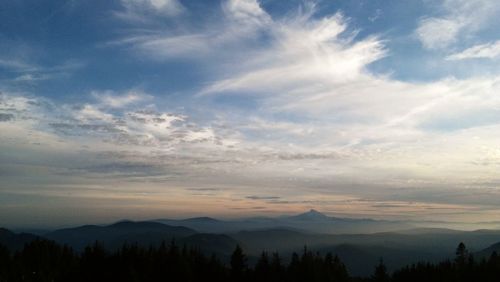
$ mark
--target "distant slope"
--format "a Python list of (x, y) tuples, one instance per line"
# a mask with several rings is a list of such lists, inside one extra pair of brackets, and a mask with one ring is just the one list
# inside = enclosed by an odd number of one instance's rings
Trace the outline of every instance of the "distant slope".
[(493, 244), (490, 246), (482, 250), (475, 253), (474, 254), (475, 257), (480, 259), (483, 258), (488, 258), (495, 252), (496, 252), (498, 256), (500, 253), (500, 242)]
[(465, 232), (463, 231), (456, 230), (445, 228), (411, 228), (413, 229), (400, 230), (395, 233), (402, 234), (411, 235), (432, 234), (457, 234)]
[(32, 234), (26, 233), (15, 233), (9, 230), (4, 228), (0, 228), (0, 245), (2, 245), (6, 247), (12, 251), (14, 251), (22, 249), (25, 244), (35, 240), (39, 238), (38, 236)]
[(125, 221), (106, 226), (89, 225), (73, 228), (63, 229), (52, 232), (45, 235), (46, 238), (71, 246), (77, 250), (81, 250), (86, 246), (95, 242), (99, 241), (109, 248), (113, 248), (121, 246), (124, 242), (144, 244), (156, 244), (176, 238), (182, 238), (198, 233), (195, 231), (186, 227), (176, 226), (171, 226), (155, 222), (140, 222)]
[(397, 221), (391, 221), (368, 219), (342, 218), (336, 217), (329, 217), (313, 209), (308, 212), (293, 216), (281, 218), (281, 226), (289, 226), (312, 232), (333, 234), (360, 233), (373, 233), (387, 231), (393, 231), (411, 228), (412, 226), (406, 223)]
[(158, 219), (154, 221), (169, 225), (182, 226), (186, 227), (191, 228), (200, 232), (215, 233), (221, 233), (225, 232), (232, 231), (240, 227), (237, 222), (228, 222), (207, 217), (198, 217), (196, 218), (191, 218), (179, 220), (171, 219)]
[(262, 217), (234, 220), (221, 220), (204, 217), (178, 220), (172, 219), (159, 219), (155, 221), (170, 225), (174, 225), (183, 226), (197, 230), (201, 232), (216, 233), (232, 233), (245, 230), (251, 230), (274, 229), (276, 228), (294, 230), (301, 230), (305, 232), (337, 234), (354, 233), (372, 233), (386, 231), (392, 231), (412, 228), (413, 226), (402, 222), (377, 220), (330, 217), (312, 209), (312, 210), (298, 215), (279, 217), (274, 218), (268, 217)]

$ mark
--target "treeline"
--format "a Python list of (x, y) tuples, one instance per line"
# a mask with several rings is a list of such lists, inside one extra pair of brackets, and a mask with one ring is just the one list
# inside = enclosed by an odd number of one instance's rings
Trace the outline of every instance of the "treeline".
[(459, 282), (472, 281), (500, 281), (500, 259), (495, 253), (488, 259), (484, 259), (478, 262), (469, 254), (463, 244), (458, 246), (456, 259), (435, 264), (419, 263), (396, 271), (390, 276), (382, 261), (375, 267), (373, 275), (368, 278), (351, 278), (345, 266), (338, 257), (331, 254), (321, 255), (305, 248), (301, 254), (294, 253), (286, 265), (277, 253), (270, 254), (263, 252), (253, 267), (249, 267), (247, 257), (238, 245), (233, 253), (228, 263), (224, 263), (214, 256), (207, 257), (198, 249), (178, 246), (173, 242), (155, 247), (148, 248), (127, 244), (117, 251), (110, 252), (98, 243), (88, 247), (82, 253), (77, 253), (67, 246), (61, 246), (50, 240), (37, 240), (25, 245), (23, 249), (12, 253), (7, 248), (0, 246), (0, 282), (29, 281), (37, 282), (80, 281), (138, 281), (142, 282), (153, 281), (183, 281), (258, 282), (316, 282), (372, 281), (376, 282), (403, 281), (455, 281)]
[(444, 261), (437, 264), (423, 263), (419, 263), (408, 266), (394, 272), (391, 281), (398, 282), (418, 282), (422, 281), (431, 282), (452, 281), (463, 282), (469, 281), (474, 282), (496, 282), (500, 281), (500, 257), (494, 251), (489, 258), (483, 258), (478, 261), (467, 250), (464, 244), (460, 243), (456, 251), (456, 257), (453, 261), (451, 260)]
[(61, 246), (52, 241), (44, 240), (37, 240), (25, 245), (23, 249), (11, 254), (6, 247), (0, 247), (0, 282), (29, 281), (45, 282), (70, 281), (90, 281), (94, 282), (129, 281), (145, 282), (150, 281), (216, 281), (220, 282), (281, 281), (349, 281), (349, 276), (345, 267), (336, 256), (329, 254), (321, 256), (306, 249), (301, 255), (293, 254), (290, 264), (286, 265), (282, 262), (282, 258), (276, 253), (270, 255), (264, 252), (252, 268), (248, 267), (247, 257), (238, 245), (234, 251), (227, 265), (214, 256), (207, 257), (197, 248), (180, 247), (173, 242), (155, 247), (144, 248), (135, 244), (127, 245), (116, 251), (110, 252), (97, 242), (80, 253), (75, 252), (67, 246)]

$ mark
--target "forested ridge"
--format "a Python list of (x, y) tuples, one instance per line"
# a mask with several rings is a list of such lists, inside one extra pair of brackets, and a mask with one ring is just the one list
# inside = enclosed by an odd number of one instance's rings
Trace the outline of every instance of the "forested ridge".
[(336, 255), (329, 253), (323, 255), (305, 248), (300, 254), (294, 253), (286, 261), (277, 253), (262, 252), (256, 263), (250, 266), (242, 248), (237, 246), (226, 264), (214, 255), (206, 256), (199, 249), (185, 246), (180, 246), (173, 241), (154, 247), (143, 247), (136, 244), (124, 244), (119, 250), (109, 251), (97, 242), (85, 248), (83, 252), (76, 252), (68, 246), (62, 246), (53, 241), (39, 239), (26, 244), (21, 250), (13, 251), (0, 245), (0, 282), (21, 281), (45, 282), (72, 281), (201, 281), (284, 282), (300, 282), (387, 281), (432, 281), (500, 281), (500, 257), (494, 252), (490, 257), (477, 260), (468, 252), (464, 244), (460, 243), (456, 250), (455, 260), (448, 260), (435, 264), (423, 262), (410, 265), (389, 274), (382, 260), (375, 266), (371, 277), (351, 277), (346, 267)]

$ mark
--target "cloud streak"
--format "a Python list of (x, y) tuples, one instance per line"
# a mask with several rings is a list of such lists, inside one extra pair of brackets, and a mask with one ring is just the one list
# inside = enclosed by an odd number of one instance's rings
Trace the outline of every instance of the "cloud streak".
[(185, 9), (183, 5), (177, 0), (121, 0), (121, 3), (124, 9), (125, 10), (119, 11), (115, 11), (115, 16), (123, 20), (127, 21), (143, 23), (147, 23), (151, 21), (151, 17), (160, 17), (164, 16), (169, 17), (174, 17), (178, 16), (183, 13)]
[(479, 59), (481, 58), (486, 59), (495, 59), (500, 57), (500, 41), (498, 41), (489, 43), (476, 45), (466, 49), (460, 52), (449, 55), (446, 59), (449, 60), (456, 60)]

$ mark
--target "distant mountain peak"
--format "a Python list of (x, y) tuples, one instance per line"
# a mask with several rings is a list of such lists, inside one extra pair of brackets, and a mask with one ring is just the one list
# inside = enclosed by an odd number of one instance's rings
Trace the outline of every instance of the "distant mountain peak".
[(322, 213), (314, 209), (310, 209), (309, 211), (295, 216), (290, 217), (294, 219), (305, 220), (321, 220), (330, 219), (329, 217)]
[(310, 209), (307, 213), (304, 213), (309, 215), (312, 216), (325, 218), (329, 217), (328, 216), (314, 209)]

